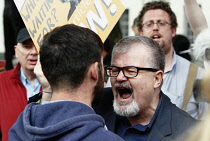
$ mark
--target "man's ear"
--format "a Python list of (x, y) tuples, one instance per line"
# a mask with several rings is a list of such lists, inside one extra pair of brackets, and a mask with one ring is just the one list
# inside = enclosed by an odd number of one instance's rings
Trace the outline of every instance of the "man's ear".
[(143, 30), (141, 29), (139, 29), (139, 35), (142, 36), (143, 36)]
[(98, 67), (98, 62), (94, 62), (93, 65), (92, 63), (89, 69), (91, 79), (95, 80), (96, 82), (98, 79), (98, 74), (99, 76), (98, 71), (99, 68)]
[(164, 75), (163, 71), (160, 70), (156, 72), (154, 80), (154, 88), (156, 88), (160, 87), (161, 83), (162, 85), (163, 77), (163, 73)]
[(172, 37), (175, 37), (176, 35), (176, 28), (174, 27), (172, 27)]
[(15, 45), (14, 48), (15, 53), (15, 57), (18, 58), (16, 53), (17, 47), (17, 45)]

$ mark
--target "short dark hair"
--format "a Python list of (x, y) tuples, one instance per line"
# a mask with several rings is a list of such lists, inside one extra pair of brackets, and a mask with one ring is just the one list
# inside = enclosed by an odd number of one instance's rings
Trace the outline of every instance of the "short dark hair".
[(144, 14), (148, 11), (150, 10), (154, 10), (159, 9), (163, 10), (167, 12), (170, 18), (171, 22), (171, 26), (175, 28), (178, 26), (177, 19), (175, 14), (172, 10), (169, 3), (168, 2), (158, 1), (152, 1), (154, 2), (149, 2), (145, 4), (139, 14), (138, 18), (138, 22), (137, 27), (138, 25), (139, 30), (142, 29), (143, 19)]
[(133, 22), (133, 25), (131, 26), (137, 26), (138, 22), (138, 17), (136, 17)]
[(153, 66), (150, 66), (163, 71), (164, 73), (165, 63), (165, 56), (163, 52), (162, 47), (159, 46), (159, 44), (150, 38), (143, 36), (130, 36), (125, 38), (120, 40), (120, 41), (116, 43), (113, 49), (112, 56), (113, 57), (118, 53), (124, 53), (128, 52), (131, 47), (131, 45), (136, 44), (141, 44), (145, 45), (150, 51), (152, 53), (147, 55), (151, 55), (151, 62)]
[(68, 24), (63, 26), (57, 27), (50, 32), (45, 35), (43, 39), (43, 43), (41, 44), (40, 51), (40, 64), (41, 62), (43, 72), (50, 84), (52, 88), (62, 87), (62, 85), (68, 85), (69, 88), (74, 89), (78, 88), (84, 80), (84, 78), (88, 70), (90, 65), (95, 62), (99, 62), (99, 65), (101, 65), (101, 58), (103, 47), (103, 43), (98, 35), (89, 29), (85, 28), (72, 24)]

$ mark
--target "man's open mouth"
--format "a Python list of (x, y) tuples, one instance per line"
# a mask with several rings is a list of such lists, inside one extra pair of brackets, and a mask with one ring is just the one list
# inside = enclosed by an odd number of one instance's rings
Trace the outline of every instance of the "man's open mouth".
[(132, 94), (132, 89), (128, 88), (117, 88), (119, 94), (121, 98), (126, 99), (128, 99)]
[(37, 62), (37, 59), (30, 59), (31, 62)]
[(30, 59), (29, 62), (31, 65), (36, 65), (37, 61), (37, 59)]
[(160, 39), (161, 37), (161, 35), (160, 35), (154, 34), (156, 35), (152, 35), (151, 38), (154, 39)]

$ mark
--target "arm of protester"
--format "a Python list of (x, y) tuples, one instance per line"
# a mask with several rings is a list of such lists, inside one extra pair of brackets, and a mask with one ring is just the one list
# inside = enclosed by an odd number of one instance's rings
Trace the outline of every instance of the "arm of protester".
[(52, 92), (50, 85), (43, 73), (41, 65), (39, 60), (39, 56), (38, 59), (38, 60), (36, 65), (34, 69), (34, 73), (36, 74), (37, 78), (38, 79), (40, 84), (41, 84), (42, 88), (42, 97), (40, 101), (41, 104), (43, 101), (50, 101)]
[(208, 25), (204, 15), (196, 0), (184, 0), (185, 6), (185, 10), (187, 18), (194, 34), (196, 36), (203, 30), (208, 28)]

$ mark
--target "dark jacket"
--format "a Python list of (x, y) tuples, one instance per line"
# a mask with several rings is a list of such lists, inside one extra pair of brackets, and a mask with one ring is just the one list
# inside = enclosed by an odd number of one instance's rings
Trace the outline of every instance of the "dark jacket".
[[(170, 100), (166, 95), (161, 92), (162, 100), (162, 104), (160, 108), (160, 111), (154, 123), (147, 139), (147, 141), (169, 141), (174, 140), (178, 137), (182, 136), (182, 134), (186, 132), (189, 128), (195, 125), (196, 122), (197, 121), (184, 111), (180, 109), (173, 104), (172, 104)], [(116, 129), (115, 130), (116, 118), (117, 116), (113, 110), (112, 104), (113, 98), (113, 94), (111, 88), (105, 88), (102, 96), (100, 105), (99, 105), (95, 107), (94, 108), (96, 112), (104, 117), (107, 127), (110, 131), (114, 132)], [(186, 136), (183, 136), (183, 138), (179, 138), (179, 141), (180, 141)]]
[(82, 141), (80, 140), (89, 141), (94, 141), (98, 140), (103, 141), (121, 141), (122, 139), (118, 136), (104, 128), (105, 124), (103, 118), (95, 113), (92, 108), (82, 103), (73, 101), (62, 101), (58, 102), (49, 103), (41, 105), (34, 103), (30, 103), (25, 109), (11, 129), (9, 133), (9, 141), (41, 141), (45, 140), (56, 141)]

